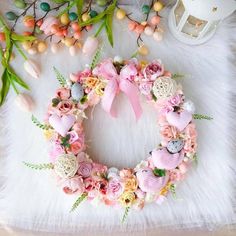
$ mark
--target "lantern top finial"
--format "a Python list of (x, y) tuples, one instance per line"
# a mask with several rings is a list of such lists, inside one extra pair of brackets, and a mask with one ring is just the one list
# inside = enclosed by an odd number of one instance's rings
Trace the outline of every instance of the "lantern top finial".
[(223, 0), (225, 1), (219, 0), (182, 0), (183, 3), (186, 9), (189, 13), (191, 15), (203, 20), (210, 21), (220, 20), (225, 18), (231, 14), (236, 10), (236, 0)]

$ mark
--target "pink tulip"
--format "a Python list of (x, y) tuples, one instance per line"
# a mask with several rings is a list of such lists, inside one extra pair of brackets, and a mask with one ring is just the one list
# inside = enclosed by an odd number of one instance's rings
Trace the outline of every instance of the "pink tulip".
[(97, 50), (99, 43), (97, 38), (95, 37), (90, 36), (90, 37), (87, 38), (83, 46), (82, 51), (85, 54), (89, 56), (93, 54)]

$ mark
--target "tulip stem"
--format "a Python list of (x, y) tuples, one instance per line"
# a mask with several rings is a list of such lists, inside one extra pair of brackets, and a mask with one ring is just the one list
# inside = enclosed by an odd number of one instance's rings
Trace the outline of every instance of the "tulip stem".
[(94, 36), (95, 37), (97, 37), (105, 26), (105, 20), (100, 26)]
[(17, 95), (20, 93), (16, 87), (13, 81), (12, 80), (11, 78), (10, 81), (10, 82), (14, 90)]

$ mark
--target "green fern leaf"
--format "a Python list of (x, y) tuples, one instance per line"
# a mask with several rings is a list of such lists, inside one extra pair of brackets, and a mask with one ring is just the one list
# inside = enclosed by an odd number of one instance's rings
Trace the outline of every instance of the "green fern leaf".
[(79, 206), (82, 201), (86, 199), (87, 195), (87, 193), (83, 193), (83, 195), (82, 193), (74, 203), (70, 211), (71, 212), (72, 212)]
[(184, 75), (180, 74), (175, 73), (177, 74), (172, 74), (171, 78), (174, 79), (179, 79), (184, 77)]
[(198, 114), (193, 114), (193, 118), (195, 119), (204, 120), (202, 119), (208, 120), (212, 120), (213, 118), (206, 115)]
[(37, 170), (53, 169), (54, 167), (55, 166), (51, 163), (44, 163), (36, 164), (25, 162), (23, 162), (23, 164), (32, 169)]
[(48, 130), (53, 128), (49, 125), (45, 124), (43, 124), (40, 122), (38, 120), (33, 114), (31, 117), (32, 122), (38, 127), (44, 130)]
[(171, 184), (170, 187), (170, 192), (171, 192), (173, 197), (176, 199), (176, 185), (175, 184)]
[(97, 50), (93, 58), (92, 62), (90, 66), (91, 70), (95, 68), (95, 67), (98, 63), (100, 59), (102, 48), (102, 44)]
[(123, 224), (126, 220), (127, 219), (130, 208), (131, 207), (126, 207), (125, 210), (124, 214), (122, 218), (122, 222)]
[(64, 87), (66, 84), (66, 80), (62, 74), (54, 67), (53, 68), (53, 69), (56, 75), (56, 77), (62, 87)]

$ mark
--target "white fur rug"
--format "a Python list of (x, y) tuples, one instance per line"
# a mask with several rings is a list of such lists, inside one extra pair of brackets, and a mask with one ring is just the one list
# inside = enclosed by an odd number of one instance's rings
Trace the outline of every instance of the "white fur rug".
[[(75, 198), (65, 195), (58, 189), (47, 171), (33, 171), (23, 166), (22, 161), (37, 162), (47, 162), (47, 146), (41, 131), (31, 123), (30, 114), (21, 113), (12, 103), (15, 96), (10, 95), (6, 104), (1, 110), (1, 154), (1, 159), (0, 222), (2, 226), (12, 226), (21, 228), (64, 233), (81, 232), (107, 232), (156, 229), (161, 227), (184, 228), (198, 227), (210, 229), (236, 223), (236, 215), (234, 207), (236, 202), (235, 183), (236, 179), (235, 172), (236, 168), (235, 151), (235, 117), (236, 73), (231, 45), (236, 39), (236, 19), (232, 17), (222, 23), (214, 38), (204, 45), (198, 46), (187, 46), (175, 40), (170, 34), (166, 27), (165, 39), (159, 43), (148, 37), (144, 39), (151, 51), (147, 59), (161, 58), (167, 68), (174, 72), (186, 75), (182, 82), (187, 96), (195, 102), (198, 113), (207, 114), (214, 117), (214, 121), (197, 121), (199, 136), (199, 147), (198, 151), (199, 163), (197, 168), (193, 168), (188, 177), (177, 189), (178, 201), (170, 198), (162, 206), (150, 205), (140, 212), (131, 211), (125, 224), (120, 223), (123, 211), (111, 209), (105, 206), (95, 206), (83, 202), (75, 213), (68, 213)], [(122, 95), (116, 102), (119, 117), (115, 120), (111, 118), (98, 107), (94, 111), (92, 119), (87, 120), (87, 137), (90, 146), (89, 151), (95, 159), (112, 166), (123, 167), (132, 167), (143, 158), (156, 144), (159, 138), (155, 114), (147, 105), (143, 103), (144, 114), (140, 121), (136, 123), (129, 104)], [(56, 56), (49, 53), (38, 58), (38, 63), (42, 63), (42, 74), (40, 80), (33, 80), (23, 71), (21, 63), (17, 58), (14, 64), (15, 68), (30, 85), (33, 96), (37, 104), (37, 108), (34, 113), (39, 119), (43, 119), (47, 104), (58, 84), (53, 73), (52, 66), (56, 66), (64, 75), (77, 71), (90, 61), (89, 57), (84, 59), (81, 54), (73, 59), (65, 49)], [(114, 56), (118, 54), (124, 57), (129, 57), (135, 50), (135, 36), (127, 31), (126, 23), (115, 21), (115, 46), (112, 50), (107, 44), (104, 48), (103, 57)], [(2, 12), (7, 8), (7, 4), (0, 3)]]

